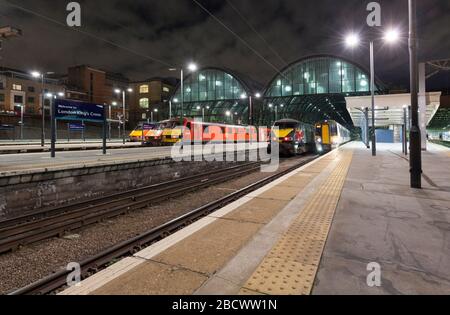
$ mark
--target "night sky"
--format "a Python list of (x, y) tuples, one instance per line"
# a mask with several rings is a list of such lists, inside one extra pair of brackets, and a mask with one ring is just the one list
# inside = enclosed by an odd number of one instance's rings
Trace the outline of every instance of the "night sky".
[[(0, 0), (0, 25), (12, 25), (23, 30), (24, 37), (5, 42), (1, 65), (25, 70), (34, 69), (64, 73), (69, 65), (88, 64), (113, 72), (121, 72), (135, 81), (155, 76), (170, 76), (169, 68), (195, 61), (201, 66), (224, 66), (246, 74), (265, 85), (279, 69), (306, 55), (321, 53), (342, 55), (368, 67), (369, 60), (367, 44), (354, 51), (346, 49), (342, 42), (343, 36), (351, 30), (361, 31), (362, 36), (370, 36), (365, 26), (367, 0), (316, 0), (312, 1), (284, 0), (197, 0), (252, 48), (251, 49), (204, 11), (192, 0), (112, 0), (78, 1), (82, 7), (82, 27), (73, 29), (64, 26), (67, 13), (65, 9), (69, 0)], [(428, 60), (450, 58), (450, 0), (419, 0), (420, 60)], [(408, 87), (408, 48), (406, 39), (394, 46), (387, 46), (381, 42), (376, 45), (376, 58), (377, 76), (387, 83), (404, 88)], [(385, 27), (394, 26), (400, 28), (406, 38), (408, 31), (407, 0), (380, 0), (383, 11), (383, 23)], [(450, 87), (450, 74), (446, 73), (433, 82), (431, 88)], [(36, 14), (27, 12), (12, 5), (19, 6)], [(104, 41), (114, 42), (116, 47)]]

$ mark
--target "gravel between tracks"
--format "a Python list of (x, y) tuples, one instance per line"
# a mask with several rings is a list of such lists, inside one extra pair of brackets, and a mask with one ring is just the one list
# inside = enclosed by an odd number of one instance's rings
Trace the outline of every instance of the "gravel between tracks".
[[(149, 208), (140, 210), (94, 225), (82, 229), (63, 238), (55, 238), (31, 245), (25, 247), (16, 252), (0, 255), (0, 294), (4, 294), (32, 283), (66, 266), (70, 262), (81, 261), (106, 249), (117, 243), (127, 240), (184, 214), (203, 205), (223, 197), (237, 190), (245, 187), (271, 175), (266, 173), (256, 172), (246, 176), (224, 183), (218, 186), (207, 188), (169, 200)], [(299, 163), (298, 159), (283, 160), (280, 166), (280, 171)]]

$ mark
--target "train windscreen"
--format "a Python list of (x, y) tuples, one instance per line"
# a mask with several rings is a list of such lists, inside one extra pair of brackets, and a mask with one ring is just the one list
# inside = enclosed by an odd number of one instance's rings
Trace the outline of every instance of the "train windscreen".
[(275, 125), (276, 128), (277, 126), (280, 130), (285, 129), (293, 129), (297, 128), (298, 124), (294, 122), (276, 122)]

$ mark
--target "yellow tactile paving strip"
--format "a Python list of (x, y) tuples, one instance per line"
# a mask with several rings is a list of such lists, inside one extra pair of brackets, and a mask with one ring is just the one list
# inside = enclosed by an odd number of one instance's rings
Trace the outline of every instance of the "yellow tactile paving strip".
[(311, 292), (335, 212), (353, 156), (353, 152), (347, 151), (342, 153), (341, 160), (328, 179), (311, 198), (301, 213), (260, 265), (241, 290), (240, 294), (248, 294), (252, 292), (274, 295), (309, 295)]

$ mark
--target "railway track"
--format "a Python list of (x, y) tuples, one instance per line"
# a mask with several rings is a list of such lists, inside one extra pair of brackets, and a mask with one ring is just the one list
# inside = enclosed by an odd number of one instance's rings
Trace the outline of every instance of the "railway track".
[[(83, 280), (102, 269), (101, 268), (115, 260), (137, 252), (150, 245), (161, 240), (200, 219), (258, 189), (311, 162), (317, 158), (317, 156), (303, 157), (300, 163), (244, 188), (225, 197), (194, 210), (182, 216), (138, 236), (134, 238), (118, 244), (80, 263)], [(71, 271), (62, 270), (30, 285), (13, 292), (9, 295), (38, 295), (49, 294), (65, 286), (67, 277)]]
[(254, 162), (227, 168), (145, 187), (117, 194), (46, 210), (0, 222), (0, 254), (29, 244), (57, 236), (61, 236), (68, 232), (117, 216), (147, 207), (183, 193), (186, 193), (242, 176), (260, 169), (260, 163)]

